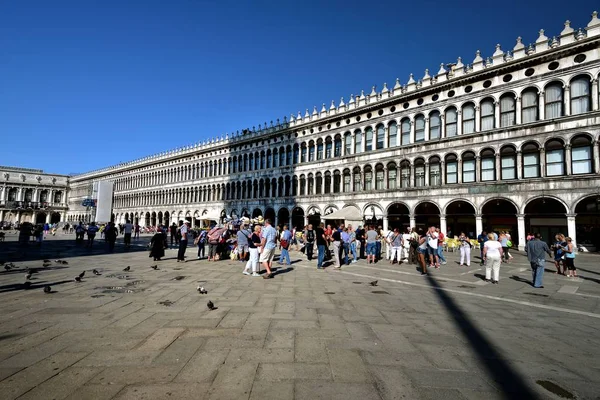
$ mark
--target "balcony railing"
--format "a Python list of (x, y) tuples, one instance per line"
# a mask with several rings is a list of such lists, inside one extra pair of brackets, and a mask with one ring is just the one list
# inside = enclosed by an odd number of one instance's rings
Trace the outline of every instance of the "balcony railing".
[(61, 203), (39, 202), (17, 201), (0, 201), (0, 208), (8, 209), (13, 210), (47, 210), (52, 208), (63, 207), (67, 206)]

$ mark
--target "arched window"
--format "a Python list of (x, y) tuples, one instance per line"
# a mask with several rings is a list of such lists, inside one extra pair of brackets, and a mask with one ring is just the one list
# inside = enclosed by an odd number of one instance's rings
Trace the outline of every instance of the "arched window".
[(334, 157), (341, 157), (342, 153), (342, 143), (341, 134), (340, 136), (339, 134), (335, 136), (334, 143)]
[(388, 177), (387, 188), (390, 189), (395, 189), (396, 187), (397, 175), (397, 170), (396, 165), (393, 161), (387, 165), (388, 173)]
[(415, 119), (415, 142), (420, 142), (425, 140), (425, 119), (423, 115), (418, 115)]
[(325, 147), (325, 158), (328, 159), (332, 158), (333, 145), (332, 141), (330, 137), (328, 137), (326, 138)]
[(593, 172), (593, 157), (592, 144), (590, 138), (584, 135), (579, 135), (571, 140), (571, 148), (572, 170), (572, 174), (587, 174)]
[(441, 185), (441, 174), (440, 176), (441, 171), (440, 158), (436, 156), (434, 156), (429, 159), (429, 182), (430, 186), (437, 186)]
[(308, 153), (309, 151), (308, 161), (311, 162), (315, 160), (315, 145), (314, 141), (311, 140), (308, 145)]
[(292, 165), (293, 155), (292, 147), (288, 145), (286, 148), (286, 165)]
[(389, 135), (388, 138), (388, 147), (393, 147), (398, 145), (398, 141), (397, 137), (398, 133), (397, 124), (394, 120), (388, 126)]
[(429, 119), (430, 125), (429, 130), (429, 134), (430, 140), (437, 139), (441, 138), (440, 137), (440, 129), (441, 123), (440, 114), (438, 111), (434, 111), (430, 113)]
[(470, 103), (463, 106), (462, 111), (462, 133), (466, 134), (475, 133), (475, 109), (474, 104)]
[(540, 175), (540, 164), (538, 144), (534, 143), (527, 143), (521, 149), (523, 157), (523, 179), (532, 178), (538, 178)]
[(545, 144), (546, 164), (546, 176), (557, 176), (564, 175), (565, 171), (564, 145), (561, 141), (557, 140), (551, 140)]
[(385, 140), (384, 127), (383, 125), (379, 125), (377, 128), (376, 141), (376, 149), (383, 149), (385, 144)]
[(373, 189), (372, 182), (373, 178), (373, 174), (372, 167), (368, 165), (364, 167), (364, 191), (368, 191)]
[(494, 129), (495, 125), (495, 118), (494, 114), (495, 112), (495, 108), (494, 103), (492, 99), (485, 99), (480, 103), (481, 111), (481, 131), (489, 130)]
[(446, 137), (452, 137), (457, 135), (457, 113), (456, 108), (452, 107), (446, 111), (445, 116), (445, 123)]
[(481, 181), (495, 181), (495, 154), (494, 150), (490, 149), (485, 149), (480, 153), (481, 161)]
[(292, 164), (298, 164), (299, 160), (299, 148), (298, 144), (294, 144), (293, 151), (293, 157)]
[(537, 121), (539, 117), (538, 108), (538, 94), (536, 89), (528, 89), (523, 92), (521, 97), (522, 115), (522, 123), (529, 123)]
[(551, 119), (558, 118), (563, 116), (563, 88), (562, 84), (558, 82), (555, 82), (550, 84), (545, 87), (545, 119)]
[(401, 121), (401, 143), (402, 145), (406, 145), (410, 143), (410, 136), (411, 124), (409, 119), (407, 118), (406, 118)]
[(454, 184), (458, 183), (458, 164), (457, 157), (453, 154), (449, 154), (451, 155), (446, 156), (445, 160), (446, 172), (446, 184)]
[(587, 76), (580, 76), (573, 79), (570, 84), (571, 108), (571, 115), (581, 114), (582, 113), (589, 112), (591, 108), (590, 81)]
[(336, 193), (340, 193), (341, 177), (339, 170), (335, 170), (334, 172), (333, 179), (333, 192)]
[(352, 136), (350, 132), (346, 132), (344, 135), (344, 155), (351, 155), (352, 153)]
[(279, 167), (285, 166), (285, 155), (286, 155), (284, 147), (280, 147), (279, 154)]
[(317, 172), (315, 178), (315, 194), (323, 194), (323, 190), (322, 192), (323, 186), (323, 177), (321, 173), (319, 172)]
[(271, 150), (267, 150), (266, 157), (266, 169), (271, 168), (272, 164), (272, 159), (273, 161), (272, 154)]
[(462, 179), (463, 183), (476, 182), (476, 165), (475, 154), (472, 152), (465, 152), (462, 157)]
[(414, 186), (417, 187), (421, 187), (425, 186), (425, 164), (423, 159), (419, 158), (419, 159), (415, 160), (414, 166), (415, 170), (415, 182)]
[(501, 159), (501, 180), (511, 180), (517, 178), (516, 169), (516, 152), (514, 147), (510, 146), (506, 146), (501, 149), (500, 153)]
[(406, 188), (410, 187), (410, 165), (409, 161), (405, 160), (401, 162), (400, 166), (401, 182), (401, 186), (402, 188)]
[(324, 146), (323, 141), (322, 139), (318, 139), (317, 144), (317, 160), (322, 160), (323, 158), (323, 154)]
[(362, 133), (360, 130), (356, 130), (354, 134), (355, 135), (355, 139), (354, 154), (358, 154), (362, 152)]
[(301, 161), (299, 162), (304, 163), (307, 161), (307, 147), (306, 143), (302, 143), (301, 148)]
[(331, 192), (331, 182), (332, 184), (331, 173), (328, 171), (325, 172), (324, 183), (324, 193), (326, 194), (330, 194)]
[(365, 151), (369, 151), (373, 150), (373, 131), (371, 127), (367, 127), (365, 130)]
[(355, 167), (353, 170), (353, 181), (354, 189), (353, 187), (354, 192), (357, 192), (362, 190), (361, 179), (361, 172), (359, 167)]
[(272, 156), (272, 164), (273, 168), (277, 168), (278, 166), (279, 157), (279, 153), (277, 148), (276, 147), (273, 151)]
[(304, 175), (301, 175), (300, 178), (299, 182), (300, 186), (300, 195), (303, 196), (306, 194), (306, 179)]
[(506, 127), (514, 125), (516, 122), (516, 117), (515, 98), (512, 93), (508, 93), (501, 96), (500, 101), (500, 127)]
[(385, 186), (384, 187), (385, 180), (384, 173), (384, 169), (382, 164), (378, 164), (377, 166), (376, 164), (375, 189), (378, 190), (384, 190)]
[(308, 174), (308, 179), (307, 194), (309, 195), (313, 195), (314, 193), (314, 181), (313, 174), (311, 173)]
[(351, 191), (351, 177), (350, 170), (348, 169), (344, 169), (343, 174), (343, 191), (347, 193)]
[[(260, 168), (260, 154), (257, 152), (255, 152), (254, 163), (254, 168), (255, 170), (259, 170)], [(226, 171), (223, 171), (224, 174), (226, 174)]]

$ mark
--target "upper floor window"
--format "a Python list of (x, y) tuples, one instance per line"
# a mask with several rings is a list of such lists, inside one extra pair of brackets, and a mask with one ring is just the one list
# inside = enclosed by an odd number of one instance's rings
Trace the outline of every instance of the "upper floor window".
[(429, 181), (431, 186), (439, 186), (441, 183), (441, 175), (440, 177), (441, 170), (440, 159), (436, 156), (433, 157), (429, 159)]
[(351, 191), (351, 178), (350, 171), (347, 169), (345, 169), (343, 173), (343, 191), (347, 193)]
[[(282, 148), (280, 149), (279, 158), (279, 166), (285, 166), (286, 158), (284, 148)], [(245, 156), (245, 160), (246, 162), (246, 158)]]
[(563, 143), (558, 140), (552, 140), (547, 143), (545, 147), (546, 161), (546, 176), (557, 176), (564, 175), (565, 171), (564, 164), (565, 164), (564, 155), (564, 147)]
[(302, 148), (301, 149), (301, 163), (302, 163), (306, 162), (307, 158), (307, 147), (303, 144)]
[(572, 173), (575, 174), (587, 174), (593, 172), (593, 154), (591, 139), (583, 134), (572, 139), (571, 143)]
[(409, 162), (405, 160), (406, 161), (402, 161), (400, 166), (401, 168), (400, 175), (401, 173), (401, 187), (404, 188), (410, 187), (410, 164)]
[(388, 147), (393, 147), (398, 145), (398, 138), (397, 140), (398, 131), (396, 122), (391, 122), (388, 127), (388, 132), (389, 130), (388, 137)]
[(462, 179), (463, 183), (474, 182), (476, 181), (476, 162), (474, 153), (470, 152), (466, 152), (462, 158)]
[(324, 148), (322, 140), (319, 140), (317, 144), (317, 160), (322, 160), (323, 158), (323, 148)]
[(299, 160), (299, 147), (296, 145), (294, 145), (293, 152), (293, 159), (292, 163), (294, 164), (298, 164)]
[(487, 99), (481, 102), (481, 131), (489, 130), (494, 129), (495, 125), (495, 117), (494, 115), (495, 111), (495, 107), (494, 103), (492, 99)]
[(410, 143), (410, 138), (411, 124), (409, 119), (405, 118), (401, 123), (401, 143), (402, 145), (406, 145)]
[(456, 108), (452, 107), (446, 111), (445, 117), (445, 121), (446, 137), (452, 137), (457, 135), (457, 112)]
[(325, 149), (325, 157), (326, 159), (330, 159), (332, 156), (332, 143), (330, 138), (328, 138), (326, 142)]
[(500, 153), (501, 157), (501, 179), (506, 180), (517, 179), (516, 170), (516, 153), (515, 149), (511, 146), (506, 146), (502, 148)]
[(562, 84), (558, 82), (555, 82), (550, 84), (545, 87), (545, 119), (551, 119), (558, 118), (563, 116), (563, 88)]
[(342, 140), (340, 135), (336, 135), (336, 136), (334, 140), (334, 157), (339, 157), (341, 156), (342, 148)]
[(373, 189), (372, 184), (373, 175), (372, 172), (372, 167), (370, 166), (365, 166), (364, 171), (364, 191), (368, 191)]
[(376, 166), (375, 189), (378, 190), (383, 190), (384, 188), (384, 170), (383, 165), (380, 164)]
[(451, 155), (446, 156), (445, 160), (446, 172), (446, 184), (454, 184), (458, 183), (458, 163), (457, 159), (455, 155), (451, 154)]
[(396, 164), (395, 163), (392, 163), (388, 164), (388, 179), (387, 188), (390, 189), (394, 189), (396, 188), (397, 174)]
[(522, 115), (522, 123), (528, 123), (537, 121), (539, 117), (538, 110), (538, 95), (535, 89), (528, 89), (523, 92), (521, 97)]
[(590, 88), (590, 83), (589, 79), (585, 76), (575, 77), (571, 82), (570, 89), (571, 99), (571, 114), (574, 115), (582, 113), (589, 112), (591, 103)]
[(384, 126), (380, 124), (377, 128), (376, 141), (376, 149), (382, 149), (384, 148), (385, 140)]
[(516, 115), (515, 98), (513, 94), (504, 94), (500, 99), (500, 127), (506, 127), (514, 125), (516, 122)]
[(353, 182), (354, 188), (352, 189), (356, 192), (363, 190), (362, 189), (361, 180), (361, 172), (359, 167), (355, 167), (353, 170)]
[(495, 155), (494, 151), (490, 149), (486, 149), (481, 152), (481, 181), (495, 181)]
[(474, 104), (470, 103), (462, 107), (462, 133), (464, 134), (475, 133), (475, 109)]
[(355, 140), (354, 153), (357, 154), (362, 152), (362, 131), (361, 133), (358, 129), (356, 132), (355, 130)]
[(423, 115), (420, 115), (415, 118), (415, 142), (420, 142), (425, 140), (425, 119)]
[(414, 166), (415, 170), (415, 187), (421, 187), (425, 186), (425, 167), (424, 160), (422, 159), (417, 159)]
[(367, 127), (365, 130), (365, 151), (369, 151), (373, 150), (373, 131), (371, 127)]
[(523, 162), (523, 178), (536, 178), (540, 176), (540, 169), (539, 150), (537, 144), (533, 143), (529, 143), (522, 146)]
[(348, 132), (344, 134), (344, 153), (345, 155), (349, 155), (352, 154), (352, 143), (351, 134), (352, 133)]
[(308, 161), (310, 162), (315, 160), (315, 146), (313, 142), (311, 141), (309, 144), (309, 152)]
[(429, 120), (430, 124), (429, 129), (429, 134), (430, 140), (433, 139), (439, 139), (440, 137), (440, 128), (441, 124), (440, 113), (437, 111), (433, 111), (430, 115)]

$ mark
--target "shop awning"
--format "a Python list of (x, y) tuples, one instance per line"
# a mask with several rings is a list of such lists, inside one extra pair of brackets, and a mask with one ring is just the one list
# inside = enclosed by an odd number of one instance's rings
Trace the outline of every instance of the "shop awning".
[(324, 216), (321, 218), (328, 220), (347, 220), (360, 221), (363, 219), (361, 211), (357, 207), (353, 206), (349, 206), (334, 212), (330, 214)]
[(218, 222), (219, 221), (221, 217), (218, 215), (217, 215), (206, 214), (201, 216), (197, 219), (204, 220), (209, 220)]

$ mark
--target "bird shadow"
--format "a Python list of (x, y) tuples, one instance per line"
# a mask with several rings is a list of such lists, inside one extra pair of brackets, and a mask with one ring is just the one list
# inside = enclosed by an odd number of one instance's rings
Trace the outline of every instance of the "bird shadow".
[(32, 290), (42, 288), (46, 286), (55, 286), (67, 283), (73, 282), (73, 280), (65, 280), (61, 281), (53, 282), (42, 281), (38, 282), (27, 287), (22, 283), (11, 284), (9, 285), (0, 286), (0, 293), (4, 293), (8, 292), (24, 290)]

